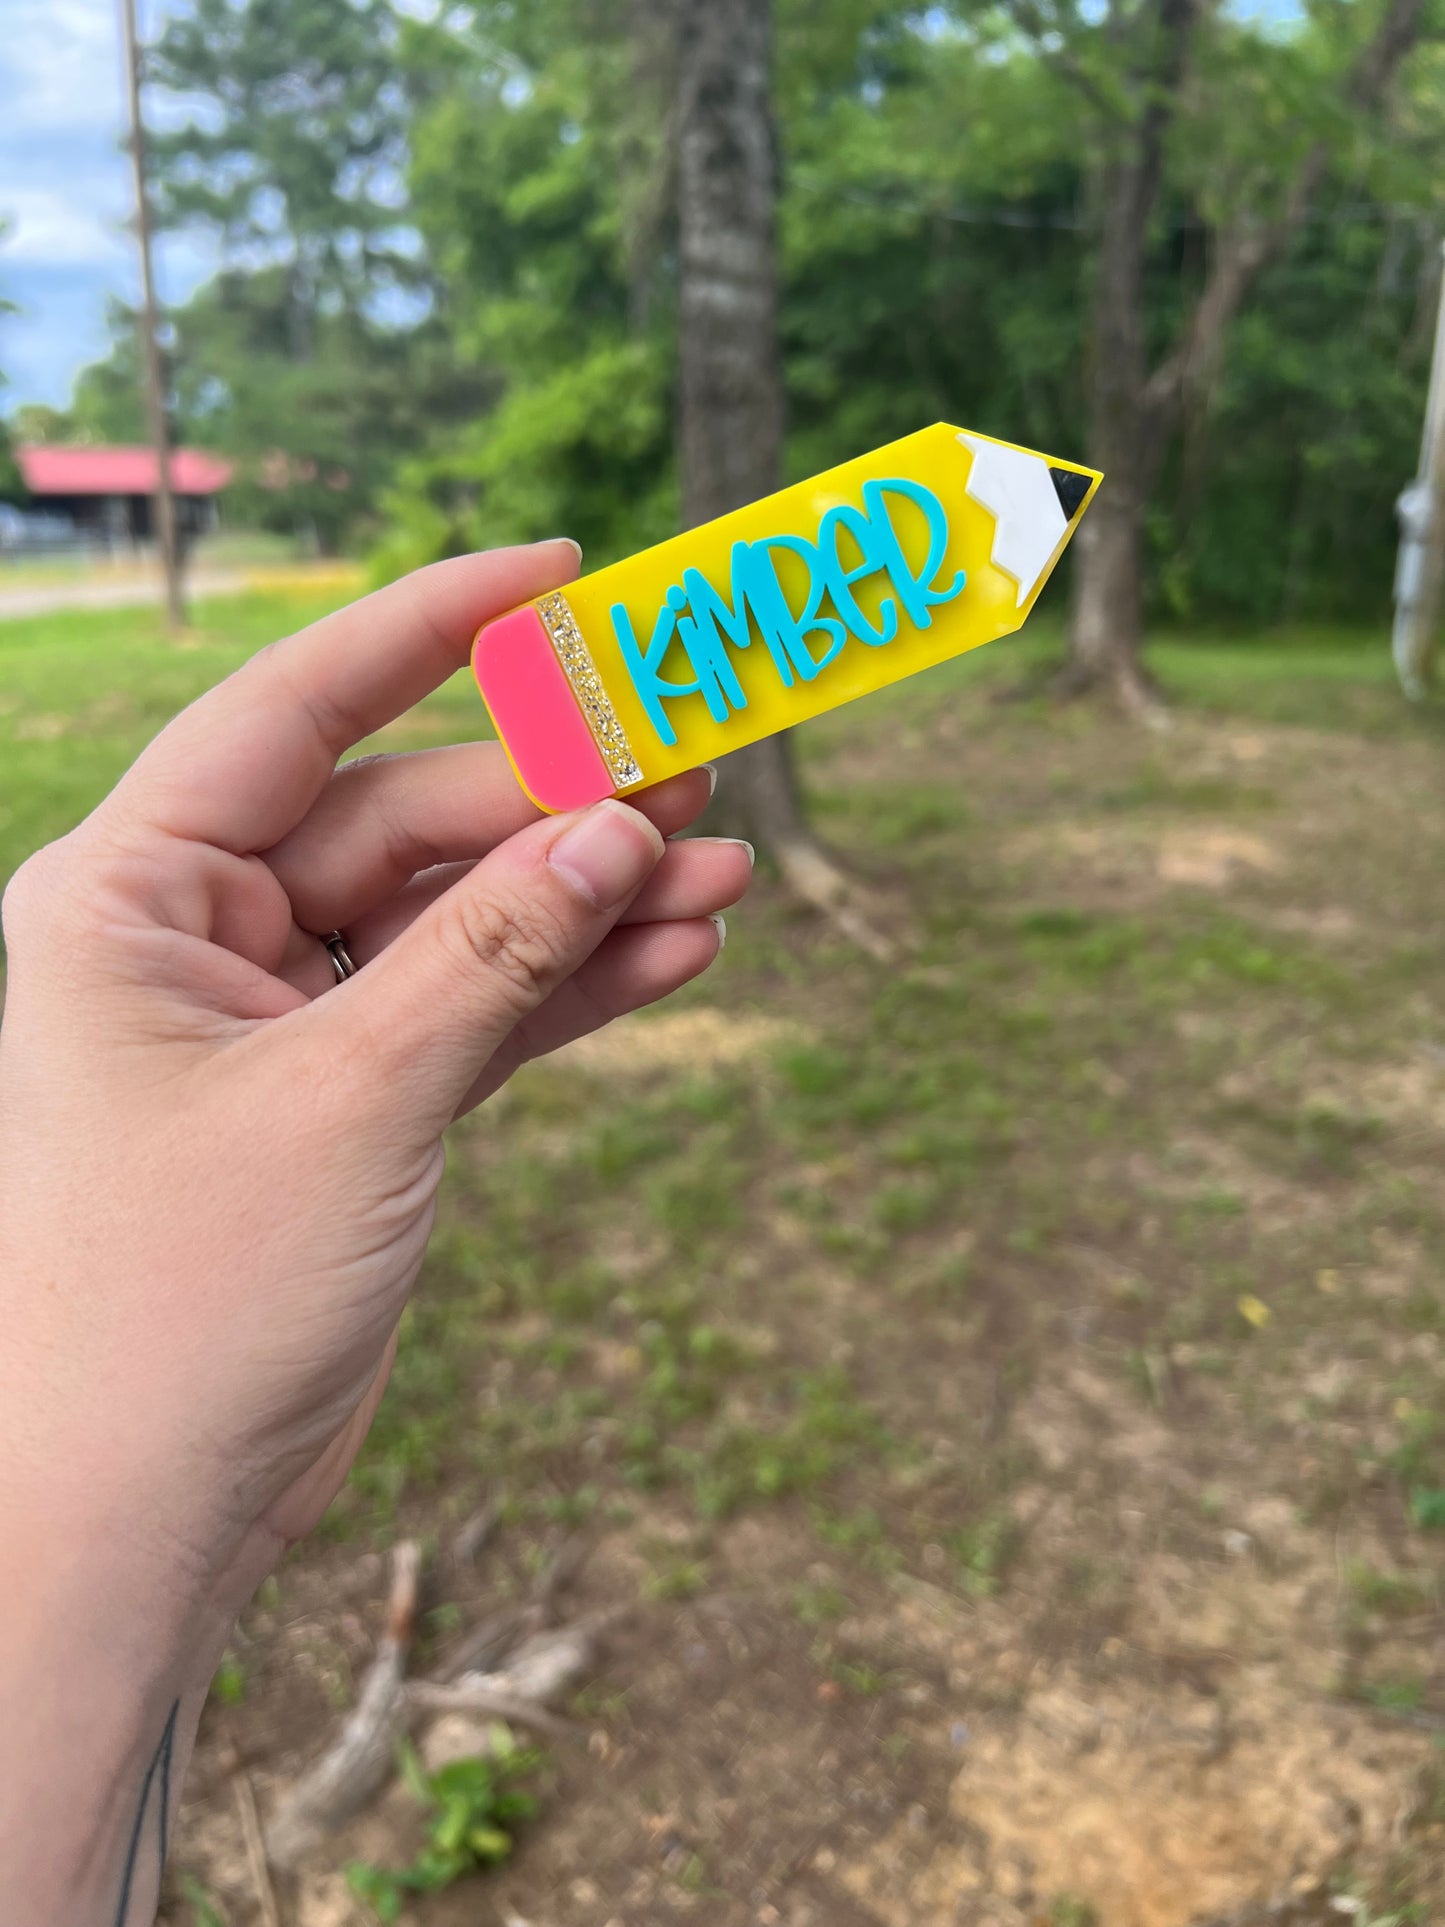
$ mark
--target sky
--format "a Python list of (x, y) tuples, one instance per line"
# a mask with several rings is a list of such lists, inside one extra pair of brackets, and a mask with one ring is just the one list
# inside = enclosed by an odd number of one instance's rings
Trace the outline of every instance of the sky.
[[(0, 370), (8, 379), (0, 408), (28, 401), (64, 404), (77, 371), (106, 350), (106, 303), (113, 294), (134, 302), (140, 281), (129, 224), (132, 208), (129, 162), (120, 145), (124, 130), (124, 96), (118, 0), (0, 0), (0, 220), (10, 224), (0, 243), (0, 295), (18, 305), (19, 314), (0, 316)], [(162, 300), (182, 301), (213, 265), (203, 241), (166, 236), (158, 243), (157, 272)], [(140, 0), (142, 34), (149, 39), (161, 21), (158, 0)]]

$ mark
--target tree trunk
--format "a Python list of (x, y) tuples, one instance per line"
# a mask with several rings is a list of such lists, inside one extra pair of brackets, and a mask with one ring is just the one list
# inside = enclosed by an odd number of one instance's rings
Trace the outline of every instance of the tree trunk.
[[(784, 395), (779, 336), (776, 250), (777, 146), (772, 100), (773, 0), (678, 0), (676, 151), (680, 268), (680, 313), (678, 446), (683, 518), (687, 527), (715, 519), (776, 490), (782, 482)], [(775, 859), (785, 879), (799, 894), (825, 911), (875, 955), (891, 954), (892, 946), (873, 931), (847, 878), (817, 842), (806, 821), (786, 731), (727, 757), (720, 780), (719, 808)]]
[(784, 405), (777, 313), (775, 238), (777, 166), (771, 95), (772, 0), (680, 0), (678, 150), (679, 239), (681, 260), (679, 444), (683, 518), (689, 526), (724, 515), (780, 487)]
[(1069, 658), (1053, 681), (1054, 692), (1066, 698), (1096, 691), (1132, 715), (1146, 715), (1156, 707), (1142, 668), (1144, 511), (1156, 465), (1150, 421), (1142, 400), (1146, 375), (1142, 307), (1144, 233), (1155, 188), (1135, 163), (1117, 171), (1133, 178), (1107, 184), (1108, 201), (1091, 318), (1089, 385), (1089, 438), (1091, 457), (1104, 472), (1104, 483), (1075, 537)]
[(1076, 561), (1071, 609), (1069, 658), (1053, 680), (1054, 693), (1067, 698), (1092, 691), (1106, 696), (1127, 714), (1151, 719), (1159, 707), (1142, 665), (1142, 520), (1136, 500), (1101, 494), (1075, 536)]
[(1097, 498), (1075, 535), (1068, 658), (1051, 683), (1055, 694), (1067, 698), (1095, 692), (1133, 717), (1158, 722), (1163, 711), (1142, 663), (1145, 513), (1161, 447), (1155, 422), (1143, 403), (1145, 371), (1142, 336), (1141, 262), (1128, 245), (1121, 260), (1106, 247), (1100, 265), (1093, 326), (1093, 365), (1090, 371), (1090, 455), (1105, 474)]
[(1090, 459), (1105, 472), (1098, 497), (1076, 536), (1069, 659), (1055, 682), (1058, 692), (1070, 696), (1097, 689), (1134, 715), (1159, 715), (1142, 666), (1144, 512), (1161, 451), (1156, 415), (1149, 402), (1143, 280), (1151, 225), (1163, 178), (1166, 141), (1176, 110), (1202, 0), (1151, 0), (1145, 21), (1146, 42), (1135, 80), (1139, 100), (1134, 119), (1115, 135), (1115, 150), (1101, 171), (1102, 232), (1091, 307), (1088, 365)]

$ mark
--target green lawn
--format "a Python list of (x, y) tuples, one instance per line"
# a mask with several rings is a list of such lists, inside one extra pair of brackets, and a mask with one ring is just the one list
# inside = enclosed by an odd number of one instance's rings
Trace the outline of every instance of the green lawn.
[[(256, 593), (195, 606), (195, 630), (178, 643), (166, 637), (154, 609), (115, 609), (0, 622), (0, 875), (4, 878), (35, 847), (72, 827), (92, 807), (169, 718), (264, 645), (324, 615), (342, 598), (334, 588), (313, 595)], [(393, 747), (488, 733), (484, 710), (468, 678), (459, 675), (412, 723), (396, 731)]]
[[(364, 1556), (402, 1529), (436, 1540), (497, 1479), (510, 1495), (498, 1586), (519, 1585), (560, 1529), (597, 1538), (586, 1601), (644, 1615), (582, 1706), (610, 1765), (559, 1758), (542, 1822), (484, 1904), (565, 1927), (611, 1918), (752, 1923), (805, 1889), (818, 1921), (950, 1920), (957, 1895), (1009, 1873), (1021, 1919), (1120, 1926), (1224, 1913), (1302, 1869), (1403, 1923), (1441, 1918), (1445, 1785), (1431, 1730), (1445, 1725), (1445, 1193), (1442, 711), (1409, 712), (1395, 693), (1384, 638), (1168, 639), (1152, 655), (1176, 720), (1157, 737), (1077, 708), (992, 700), (1056, 646), (1047, 628), (830, 716), (804, 734), (805, 776), (821, 832), (874, 887), (906, 950), (894, 967), (864, 959), (762, 877), (717, 970), (672, 1005), (527, 1073), (454, 1136), (440, 1223), (377, 1429), (322, 1534), (257, 1602), (227, 1668), (227, 1712), (202, 1731), (202, 1774), (234, 1733), (262, 1779), (310, 1749), (364, 1667), (380, 1582)], [(256, 597), (204, 610), (196, 642), (176, 649), (142, 613), (0, 625), (0, 872), (80, 816), (172, 709), (317, 607)], [(181, 1827), (180, 1861), (238, 1921), (250, 1903), (219, 1789)], [(420, 744), (475, 732), (483, 713), (461, 677), (385, 739)], [(417, 1902), (425, 1927), (475, 1920), (475, 1891)], [(317, 1880), (355, 1853), (386, 1854), (375, 1835), (337, 1842)]]

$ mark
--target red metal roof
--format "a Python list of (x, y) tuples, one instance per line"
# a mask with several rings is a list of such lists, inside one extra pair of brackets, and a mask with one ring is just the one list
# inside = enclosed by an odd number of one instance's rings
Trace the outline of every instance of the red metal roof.
[[(158, 470), (154, 452), (147, 446), (92, 447), (76, 446), (21, 446), (15, 451), (25, 485), (33, 496), (120, 495), (150, 495), (155, 492)], [(170, 466), (173, 489), (184, 495), (209, 495), (222, 490), (232, 478), (232, 465), (200, 451), (182, 448), (172, 451)]]

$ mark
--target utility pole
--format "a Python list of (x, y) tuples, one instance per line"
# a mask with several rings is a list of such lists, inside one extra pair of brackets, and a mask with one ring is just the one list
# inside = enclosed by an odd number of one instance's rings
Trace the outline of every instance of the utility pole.
[(1445, 584), (1445, 247), (1442, 243), (1442, 271), (1438, 313), (1418, 475), (1396, 501), (1402, 530), (1395, 582), (1394, 660), (1403, 690), (1410, 700), (1421, 700), (1430, 679)]
[(151, 223), (141, 91), (140, 53), (136, 17), (136, 0), (121, 0), (121, 17), (130, 117), (130, 142), (136, 207), (135, 226), (140, 256), (142, 283), (141, 331), (143, 340), (145, 396), (150, 440), (157, 468), (156, 512), (165, 583), (165, 608), (168, 627), (174, 632), (186, 629), (187, 619), (182, 590), (176, 506), (172, 482), (171, 458), (153, 273)]

